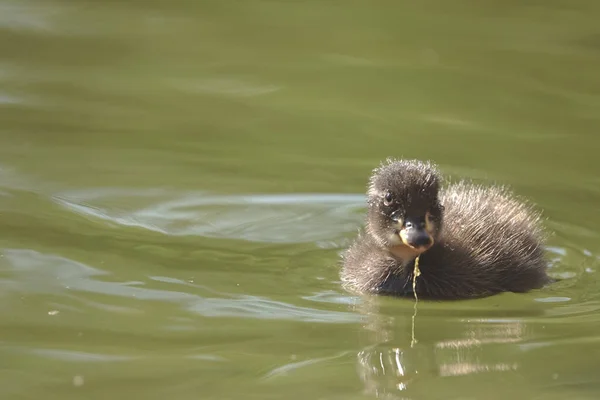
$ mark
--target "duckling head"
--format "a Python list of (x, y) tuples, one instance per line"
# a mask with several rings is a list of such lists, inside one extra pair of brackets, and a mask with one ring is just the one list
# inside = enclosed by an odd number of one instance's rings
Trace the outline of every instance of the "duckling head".
[(432, 164), (415, 160), (393, 160), (389, 159), (374, 170), (369, 182), (368, 193), (368, 202), (367, 231), (376, 241), (379, 245), (388, 249), (398, 258), (405, 262), (409, 262), (432, 247), (438, 236), (442, 222), (443, 207), (440, 203), (438, 195), (440, 178), (436, 167)]

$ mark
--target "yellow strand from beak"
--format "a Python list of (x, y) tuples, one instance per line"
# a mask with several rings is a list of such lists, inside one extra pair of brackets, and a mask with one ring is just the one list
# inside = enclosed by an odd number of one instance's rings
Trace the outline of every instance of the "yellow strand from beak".
[(411, 348), (417, 343), (415, 336), (415, 318), (417, 314), (417, 310), (418, 296), (416, 290), (416, 285), (417, 279), (421, 274), (419, 267), (419, 256), (415, 257), (415, 262), (413, 272), (413, 280), (412, 285), (413, 289), (413, 293), (415, 300), (414, 309), (414, 313), (412, 317), (412, 329)]
[(413, 280), (412, 284), (413, 292), (415, 298), (415, 302), (418, 302), (418, 298), (416, 290), (416, 283), (417, 279), (421, 274), (421, 272), (419, 268), (419, 257), (421, 256), (417, 256), (415, 259), (413, 274)]

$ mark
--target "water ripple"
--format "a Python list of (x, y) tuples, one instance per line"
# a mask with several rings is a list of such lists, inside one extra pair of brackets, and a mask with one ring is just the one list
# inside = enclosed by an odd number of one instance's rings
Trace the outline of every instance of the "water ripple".
[(138, 300), (165, 301), (178, 303), (185, 309), (205, 317), (229, 317), (290, 320), (308, 322), (331, 323), (352, 323), (360, 321), (360, 316), (349, 312), (329, 311), (297, 306), (252, 295), (230, 295), (230, 298), (210, 298), (191, 293), (144, 288), (141, 283), (133, 287), (129, 282), (111, 282), (92, 279), (109, 273), (60, 256), (24, 249), (3, 249), (0, 268), (4, 272), (11, 272), (17, 279), (0, 279), (0, 287), (4, 293), (11, 291), (33, 293), (55, 293), (67, 290), (71, 292), (80, 291), (134, 299)]
[[(201, 192), (175, 194), (157, 189), (141, 192), (122, 189), (105, 189), (62, 193), (53, 197), (53, 201), (72, 212), (88, 217), (123, 226), (136, 227), (172, 236), (201, 236), (217, 238), (239, 239), (258, 242), (285, 243), (296, 243), (341, 240), (344, 233), (354, 230), (360, 225), (363, 217), (358, 211), (364, 206), (364, 196), (348, 194), (282, 194), (214, 195)], [(138, 209), (140, 203), (147, 203)]]

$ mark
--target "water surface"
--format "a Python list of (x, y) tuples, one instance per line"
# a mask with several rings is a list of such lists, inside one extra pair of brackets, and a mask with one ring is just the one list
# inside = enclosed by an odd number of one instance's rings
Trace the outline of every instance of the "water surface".
[[(99, 399), (109, 398), (182, 399), (282, 398), (315, 399), (508, 399), (596, 399), (600, 394), (600, 329), (599, 236), (600, 167), (597, 161), (600, 106), (600, 5), (593, 1), (493, 2), (458, 1), (294, 2), (262, 1), (114, 1), (0, 0), (0, 398)], [(549, 231), (548, 260), (552, 275), (564, 279), (553, 286), (526, 294), (504, 294), (481, 300), (449, 303), (421, 302), (412, 327), (413, 301), (352, 296), (340, 289), (337, 259), (363, 222), (365, 182), (372, 168), (388, 156), (434, 159), (449, 177), (509, 185), (544, 211)], [(411, 348), (412, 328), (419, 342)]]

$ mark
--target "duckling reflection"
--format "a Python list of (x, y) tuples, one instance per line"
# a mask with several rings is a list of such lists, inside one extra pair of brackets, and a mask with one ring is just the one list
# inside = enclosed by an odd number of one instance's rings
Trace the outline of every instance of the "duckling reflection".
[[(450, 381), (440, 381), (435, 378), (447, 377), (456, 377), (477, 374), (496, 375), (518, 370), (517, 354), (520, 350), (512, 345), (522, 341), (531, 335), (531, 331), (522, 320), (497, 320), (475, 319), (464, 322), (462, 318), (441, 320), (437, 311), (422, 307), (418, 320), (423, 327), (435, 323), (436, 329), (416, 329), (420, 340), (416, 346), (411, 346), (411, 308), (407, 303), (404, 315), (391, 317), (382, 311), (377, 298), (365, 298), (363, 303), (357, 307), (357, 311), (366, 315), (367, 322), (362, 333), (362, 339), (369, 344), (357, 353), (357, 366), (358, 374), (364, 385), (365, 392), (380, 398), (393, 399), (406, 399), (424, 392), (431, 393), (431, 382), (436, 379), (436, 390), (443, 391), (442, 382), (452, 385)], [(494, 351), (496, 346), (503, 346), (502, 351)], [(393, 314), (399, 314), (395, 304)], [(504, 310), (497, 315), (507, 315)], [(461, 394), (468, 397), (464, 390)]]
[(544, 258), (543, 243), (544, 236), (540, 221), (540, 215), (528, 205), (518, 200), (508, 190), (498, 187), (485, 188), (461, 181), (440, 191), (440, 174), (434, 165), (420, 161), (388, 160), (375, 170), (370, 180), (368, 192), (368, 211), (366, 228), (343, 255), (342, 281), (347, 289), (361, 293), (385, 294), (398, 296), (413, 295), (412, 280), (415, 258), (419, 257), (420, 275), (416, 283), (418, 298), (443, 299), (459, 299), (483, 297), (506, 291), (523, 292), (539, 288), (550, 281), (546, 273), (547, 264)]

